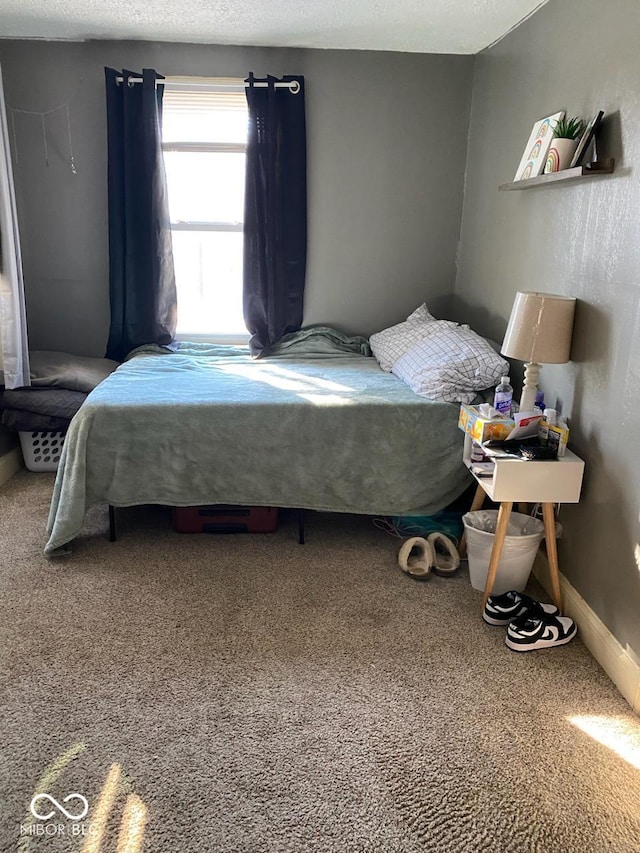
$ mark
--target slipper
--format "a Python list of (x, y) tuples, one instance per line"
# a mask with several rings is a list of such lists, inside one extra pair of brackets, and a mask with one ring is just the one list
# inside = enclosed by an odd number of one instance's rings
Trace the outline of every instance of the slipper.
[(419, 580), (426, 580), (429, 578), (435, 559), (433, 548), (430, 542), (421, 537), (412, 537), (403, 543), (398, 554), (398, 563), (401, 569), (408, 575), (414, 579)]
[(436, 531), (428, 535), (428, 541), (432, 548), (434, 556), (434, 571), (438, 574), (447, 575), (452, 574), (456, 571), (460, 564), (460, 556), (458, 551), (452, 540), (444, 534), (438, 531)]

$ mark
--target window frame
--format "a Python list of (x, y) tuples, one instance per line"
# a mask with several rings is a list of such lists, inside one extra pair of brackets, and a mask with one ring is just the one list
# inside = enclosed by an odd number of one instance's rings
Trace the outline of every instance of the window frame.
[[(164, 158), (165, 152), (184, 153), (238, 153), (246, 155), (247, 143), (209, 142), (178, 141), (162, 142), (161, 147)], [(186, 220), (176, 222), (170, 221), (170, 232), (178, 231), (193, 232), (230, 232), (234, 233), (243, 232), (244, 222)], [(190, 332), (176, 333), (175, 340), (182, 341), (204, 342), (228, 344), (248, 344), (251, 336), (247, 329), (246, 333), (224, 333), (220, 332), (200, 333)], [(201, 87), (216, 92), (231, 88), (233, 84), (221, 82), (227, 78), (221, 78), (217, 83), (215, 78), (201, 78), (201, 82), (194, 81), (185, 82), (180, 79), (165, 78), (165, 87), (171, 87), (175, 91), (194, 91)], [(244, 90), (244, 80), (241, 86)], [(240, 81), (235, 85), (240, 86)]]

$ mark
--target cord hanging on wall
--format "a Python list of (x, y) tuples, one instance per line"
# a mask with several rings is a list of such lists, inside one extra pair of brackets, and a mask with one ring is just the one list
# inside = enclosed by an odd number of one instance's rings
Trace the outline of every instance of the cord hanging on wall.
[(74, 175), (78, 173), (75, 165), (73, 152), (71, 130), (69, 110), (68, 105), (65, 105), (67, 126), (68, 135), (69, 153), (69, 161), (71, 170)]
[(29, 115), (39, 117), (43, 140), (43, 150), (45, 165), (49, 168), (49, 147), (47, 135), (47, 128), (46, 121), (47, 117), (61, 110), (65, 110), (68, 144), (68, 163), (72, 174), (77, 175), (78, 171), (76, 165), (73, 151), (69, 105), (77, 93), (79, 86), (66, 104), (65, 103), (44, 111), (37, 111), (20, 109), (8, 106), (7, 108), (11, 116), (12, 131), (16, 164), (20, 163), (15, 121), (15, 114)]
[(47, 167), (49, 167), (48, 150), (46, 132), (45, 114), (41, 114), (41, 119), (43, 138), (43, 142), (45, 163)]

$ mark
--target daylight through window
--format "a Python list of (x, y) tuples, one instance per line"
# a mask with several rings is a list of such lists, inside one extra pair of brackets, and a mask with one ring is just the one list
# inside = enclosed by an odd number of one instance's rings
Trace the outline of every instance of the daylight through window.
[(192, 339), (248, 340), (242, 312), (242, 274), (245, 161), (248, 113), (243, 79), (168, 78), (163, 99), (163, 147), (168, 189), (178, 301), (178, 337)]

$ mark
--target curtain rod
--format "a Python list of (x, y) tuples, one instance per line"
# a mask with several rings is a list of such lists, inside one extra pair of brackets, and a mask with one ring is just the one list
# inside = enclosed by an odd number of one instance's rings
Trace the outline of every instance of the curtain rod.
[[(200, 87), (213, 88), (217, 89), (224, 88), (236, 88), (242, 85), (248, 89), (250, 84), (246, 83), (241, 84), (229, 83), (193, 82), (186, 83), (180, 82), (174, 82), (170, 79), (156, 79), (156, 85), (168, 85), (172, 87), (183, 87), (189, 89)], [(296, 94), (300, 92), (300, 83), (296, 80), (284, 81), (274, 83), (275, 88), (288, 88), (292, 94)], [(128, 84), (135, 84), (144, 82), (142, 77), (128, 77)], [(254, 87), (264, 88), (268, 87), (268, 81), (254, 81)], [(123, 76), (116, 76), (116, 84), (123, 84)]]

